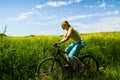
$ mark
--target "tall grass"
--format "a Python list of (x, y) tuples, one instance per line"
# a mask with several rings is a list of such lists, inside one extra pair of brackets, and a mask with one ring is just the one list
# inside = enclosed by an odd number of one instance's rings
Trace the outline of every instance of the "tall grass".
[[(36, 74), (36, 69), (39, 62), (40, 61), (45, 58), (52, 55), (54, 52), (55, 54), (55, 48), (53, 47), (53, 43), (61, 39), (63, 37), (61, 36), (35, 36), (17, 37), (5, 37), (1, 36), (0, 39), (0, 80), (33, 80), (37, 79)], [(81, 50), (81, 54), (87, 52), (92, 52), (92, 55), (98, 60), (99, 64), (99, 70), (100, 70), (97, 77), (93, 78), (93, 80), (119, 80), (120, 78), (120, 69), (119, 71), (120, 65), (120, 43), (120, 32), (115, 32), (111, 33), (103, 33), (85, 34), (81, 35), (86, 42), (87, 44), (85, 48)], [(61, 49), (63, 49), (63, 51), (72, 40), (69, 41), (61, 45)], [(74, 75), (74, 79), (72, 80), (76, 80), (78, 79), (77, 76)], [(85, 79), (81, 77), (81, 80), (87, 80)]]

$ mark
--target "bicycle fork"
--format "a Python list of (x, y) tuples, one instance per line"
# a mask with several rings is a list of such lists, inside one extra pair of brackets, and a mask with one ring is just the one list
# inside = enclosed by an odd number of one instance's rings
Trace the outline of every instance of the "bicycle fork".
[(51, 72), (55, 71), (53, 69), (55, 68), (53, 68), (55, 64), (55, 59), (53, 58), (51, 66), (51, 68), (50, 72)]

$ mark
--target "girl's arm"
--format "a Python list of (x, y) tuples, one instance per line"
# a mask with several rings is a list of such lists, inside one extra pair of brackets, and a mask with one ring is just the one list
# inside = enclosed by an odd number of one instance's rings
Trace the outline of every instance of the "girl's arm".
[(70, 36), (72, 32), (73, 28), (71, 27), (67, 32), (63, 38), (63, 39), (56, 43), (59, 44), (66, 42), (68, 39), (69, 41)]

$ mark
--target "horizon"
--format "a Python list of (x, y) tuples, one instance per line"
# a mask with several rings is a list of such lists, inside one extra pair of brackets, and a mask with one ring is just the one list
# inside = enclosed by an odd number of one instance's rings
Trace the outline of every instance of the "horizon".
[[(33, 36), (31, 37), (44, 36), (64, 36), (64, 34), (53, 35), (49, 34), (51, 35), (47, 34), (41, 34), (33, 35), (35, 34), (25, 35), (8, 35), (1, 33), (0, 32), (0, 36), (1, 34), (8, 37), (29, 37)], [(94, 34), (98, 34), (109, 33), (107, 34), (112, 33), (120, 33), (120, 31), (110, 31), (106, 32), (94, 32), (82, 33), (78, 33), (81, 35)]]
[(38, 35), (62, 35), (66, 32), (63, 30), (62, 31), (61, 24), (62, 20), (68, 20), (68, 21), (74, 28), (78, 30), (80, 34), (83, 33), (87, 33), (106, 32), (111, 32), (120, 31), (120, 11), (119, 7), (120, 3), (120, 0), (77, 0), (29, 0), (31, 1), (25, 0), (1, 0), (0, 7), (1, 12), (0, 15), (0, 33), (2, 33), (4, 29), (4, 26), (7, 25), (6, 35), (11, 36), (19, 36)]

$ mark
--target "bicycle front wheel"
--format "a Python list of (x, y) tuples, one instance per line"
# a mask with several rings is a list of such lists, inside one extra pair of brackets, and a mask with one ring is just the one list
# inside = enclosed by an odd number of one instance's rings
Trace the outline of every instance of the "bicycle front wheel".
[(52, 58), (47, 58), (41, 61), (37, 68), (37, 69), (39, 80), (62, 80), (62, 78), (63, 70), (62, 65), (58, 59), (54, 59), (51, 57)]

